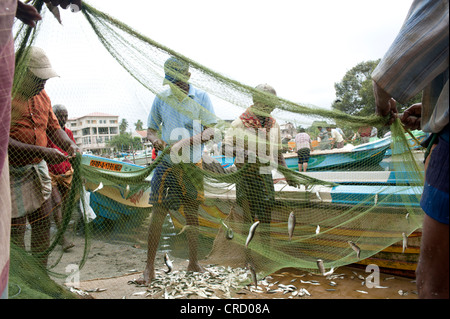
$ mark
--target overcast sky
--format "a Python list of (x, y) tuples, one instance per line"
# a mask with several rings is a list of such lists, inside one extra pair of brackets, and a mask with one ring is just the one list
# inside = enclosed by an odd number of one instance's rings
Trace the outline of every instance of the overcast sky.
[[(134, 28), (146, 36), (222, 74), (251, 86), (267, 83), (273, 86), (281, 97), (296, 102), (326, 108), (330, 107), (335, 98), (334, 84), (342, 79), (346, 72), (360, 62), (382, 58), (397, 34), (413, 0), (282, 0), (278, 1), (254, 0), (190, 0), (153, 1), (149, 0), (91, 0), (86, 2)], [(82, 14), (62, 10), (63, 27), (59, 25), (50, 14), (46, 14), (39, 38), (35, 44), (46, 51), (54, 67), (62, 77), (49, 80), (46, 89), (53, 103), (65, 104), (69, 110), (69, 117), (77, 117), (93, 112), (102, 112), (118, 115), (133, 124), (139, 119), (146, 123), (153, 97), (130, 77), (109, 55), (97, 40)], [(220, 104), (214, 105), (216, 113), (221, 119), (233, 119), (241, 113), (243, 109), (227, 107)], [(291, 119), (297, 124), (308, 124), (300, 115), (294, 119), (278, 114), (281, 123)]]

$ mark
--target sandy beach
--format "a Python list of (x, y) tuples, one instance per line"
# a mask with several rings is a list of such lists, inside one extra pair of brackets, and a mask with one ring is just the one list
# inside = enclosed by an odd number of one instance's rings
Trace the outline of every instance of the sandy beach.
[[(241, 299), (418, 299), (415, 279), (380, 273), (379, 282), (374, 286), (375, 281), (365, 269), (350, 266), (340, 267), (330, 276), (326, 277), (293, 268), (283, 268), (263, 278), (258, 277), (258, 289), (252, 283), (248, 269), (232, 269), (218, 265), (203, 265), (207, 272), (203, 274), (186, 273), (187, 260), (173, 258), (174, 270), (166, 275), (167, 268), (163, 260), (163, 254), (159, 252), (155, 264), (157, 271), (157, 280), (149, 286), (141, 286), (134, 283), (141, 275), (145, 265), (146, 251), (137, 244), (113, 243), (93, 238), (90, 242), (90, 250), (85, 264), (77, 275), (73, 276), (72, 270), (78, 266), (83, 254), (85, 241), (83, 237), (74, 235), (68, 238), (76, 244), (72, 249), (62, 254), (61, 245), (56, 248), (50, 259), (49, 266), (61, 257), (58, 264), (52, 270), (58, 273), (70, 275), (68, 279), (53, 277), (55, 281), (63, 285), (71, 285), (75, 283), (79, 293), (84, 294), (89, 298), (100, 299), (218, 299), (236, 298)], [(236, 277), (247, 279), (240, 283), (230, 283), (230, 274), (234, 271)], [(190, 294), (186, 290), (186, 286), (180, 286), (183, 282), (189, 286)]]

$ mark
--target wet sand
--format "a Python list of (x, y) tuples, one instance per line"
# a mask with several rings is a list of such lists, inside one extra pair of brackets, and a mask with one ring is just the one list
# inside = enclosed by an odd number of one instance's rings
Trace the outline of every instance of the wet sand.
[[(373, 287), (375, 280), (367, 277), (373, 272), (365, 272), (364, 268), (345, 266), (335, 270), (331, 277), (326, 277), (293, 268), (286, 268), (279, 270), (263, 279), (258, 277), (258, 290), (251, 284), (233, 290), (232, 294), (226, 294), (216, 286), (210, 289), (211, 293), (207, 298), (270, 299), (418, 299), (416, 285), (414, 279), (380, 273), (379, 282), (379, 287)], [(85, 264), (79, 273), (80, 289), (89, 293), (90, 297), (97, 299), (159, 299), (172, 298), (173, 296), (162, 293), (149, 293), (149, 287), (144, 287), (130, 283), (139, 278), (145, 266), (146, 250), (137, 245), (108, 243), (101, 240), (92, 239), (90, 251)], [(61, 246), (57, 247), (50, 260), (54, 262), (57, 258), (62, 257), (60, 261), (53, 271), (69, 275), (74, 264), (78, 265), (84, 249), (84, 238), (76, 236), (70, 238), (76, 246), (61, 256)], [(163, 271), (167, 269), (164, 263), (162, 254), (158, 253), (155, 266), (160, 277), (169, 276), (177, 272), (185, 272), (188, 261), (176, 258), (173, 260), (174, 268), (172, 274), (166, 275)], [(194, 294), (182, 298), (194, 299), (201, 299), (207, 296)], [(55, 281), (61, 284), (66, 284), (68, 280), (54, 277)], [(308, 293), (298, 294), (301, 288), (305, 289)], [(293, 291), (282, 289), (289, 285)], [(203, 265), (206, 269), (210, 265)]]

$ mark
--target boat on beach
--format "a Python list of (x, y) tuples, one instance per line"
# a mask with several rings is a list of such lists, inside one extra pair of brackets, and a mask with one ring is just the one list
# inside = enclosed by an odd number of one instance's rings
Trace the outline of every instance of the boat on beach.
[[(276, 200), (298, 204), (307, 203), (314, 209), (321, 210), (325, 209), (330, 210), (330, 206), (337, 211), (354, 207), (360, 207), (373, 208), (373, 213), (378, 213), (380, 219), (389, 218), (396, 218), (407, 215), (402, 203), (407, 202), (411, 209), (420, 209), (419, 204), (422, 184), (420, 180), (412, 180), (407, 172), (378, 171), (344, 172), (332, 172), (318, 171), (304, 173), (306, 176), (335, 183), (335, 186), (305, 185), (298, 187), (289, 187), (281, 175), (274, 173)], [(143, 214), (148, 214), (152, 211), (149, 202), (151, 174), (147, 179), (149, 186), (132, 196), (127, 196), (126, 191), (127, 185), (104, 185), (100, 190), (98, 183), (87, 180), (85, 185), (87, 190), (92, 192), (90, 198), (92, 207), (97, 216), (94, 222), (98, 227), (118, 220), (122, 217)], [(364, 238), (375, 238), (379, 236), (385, 236), (397, 238), (399, 242), (387, 247), (377, 247), (373, 244), (370, 250), (377, 252), (365, 258), (356, 262), (362, 265), (373, 263), (384, 269), (391, 270), (405, 276), (413, 276), (419, 255), (420, 229), (409, 234), (410, 242), (407, 249), (403, 252), (401, 240), (401, 234), (387, 231), (379, 231), (375, 230), (358, 234)], [(213, 239), (222, 226), (219, 220), (224, 220), (228, 217), (230, 204), (235, 202), (236, 196), (235, 185), (215, 185), (221, 189), (220, 193), (205, 193), (206, 202), (200, 206), (199, 223), (205, 230), (204, 235)], [(137, 165), (91, 155), (83, 155), (81, 164), (91, 166), (104, 170), (131, 172), (144, 168)], [(287, 238), (286, 229), (285, 211), (280, 210), (273, 213), (272, 224), (273, 236), (280, 239)], [(174, 227), (179, 231), (184, 227), (184, 215), (179, 212), (172, 212), (171, 217)], [(340, 236), (355, 236), (355, 229), (340, 229), (338, 232)], [(320, 245), (341, 245), (347, 241), (343, 239), (340, 243), (332, 240), (323, 240)], [(322, 225), (323, 231), (331, 234), (335, 231), (332, 226)], [(391, 209), (392, 214), (385, 214), (386, 206)]]
[[(322, 150), (315, 150), (311, 151), (308, 163), (308, 171), (342, 170), (351, 169), (360, 169), (366, 167), (371, 167), (380, 163), (385, 156), (386, 151), (390, 148), (391, 139), (388, 137), (382, 139), (357, 146), (353, 146), (352, 144), (346, 144), (342, 149)], [(292, 153), (285, 153), (284, 156), (288, 169), (298, 170), (298, 154), (294, 152)]]
[[(322, 150), (315, 150), (311, 151), (310, 158), (308, 162), (308, 171), (322, 171), (337, 170), (362, 169), (372, 167), (377, 165), (382, 161), (385, 156), (386, 151), (390, 148), (391, 137), (387, 137), (382, 139), (357, 146), (353, 146), (352, 144), (346, 144), (342, 149)], [(283, 153), (288, 168), (298, 171), (298, 156), (296, 152)], [(211, 156), (215, 159), (220, 162), (223, 167), (226, 168), (232, 165), (234, 161), (234, 158), (221, 155), (217, 156)]]
[[(392, 157), (391, 142), (391, 137), (389, 135), (381, 139), (377, 138), (367, 143), (356, 146), (347, 143), (342, 149), (322, 150), (315, 149), (311, 151), (308, 163), (308, 171), (327, 171), (350, 170), (369, 170), (377, 166), (387, 157)], [(411, 150), (415, 150), (418, 154), (422, 148), (420, 144), (430, 135), (420, 130), (416, 130), (411, 132), (414, 138), (409, 134), (405, 133), (408, 144)], [(289, 152), (283, 154), (288, 168), (298, 171), (298, 156), (296, 152)], [(234, 158), (221, 155), (212, 157), (220, 162), (225, 169), (234, 163)]]

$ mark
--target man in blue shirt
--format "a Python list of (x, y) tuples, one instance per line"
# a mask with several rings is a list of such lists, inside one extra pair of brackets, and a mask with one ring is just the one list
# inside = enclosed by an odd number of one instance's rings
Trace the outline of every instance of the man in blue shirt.
[(149, 230), (147, 263), (142, 282), (148, 284), (155, 277), (154, 262), (163, 223), (170, 209), (178, 210), (182, 207), (186, 220), (186, 231), (189, 249), (189, 260), (188, 271), (203, 271), (202, 267), (198, 263), (197, 251), (198, 233), (198, 210), (200, 203), (203, 199), (203, 177), (197, 170), (201, 166), (202, 144), (213, 138), (214, 131), (213, 127), (216, 123), (215, 113), (210, 99), (207, 93), (195, 88), (188, 82), (190, 77), (189, 66), (186, 62), (178, 58), (172, 57), (164, 63), (165, 76), (163, 85), (168, 84), (170, 88), (158, 94), (155, 98), (149, 115), (147, 137), (159, 154), (167, 147), (170, 147), (170, 153), (166, 153), (160, 164), (155, 168), (151, 184), (151, 193), (149, 202), (153, 205), (152, 215)]

